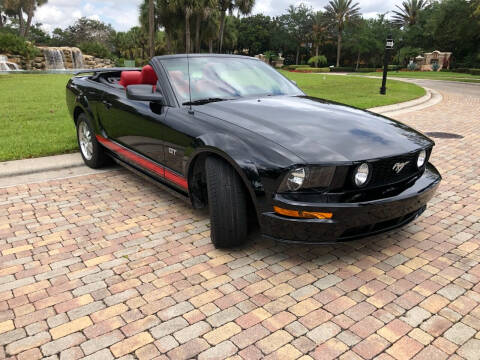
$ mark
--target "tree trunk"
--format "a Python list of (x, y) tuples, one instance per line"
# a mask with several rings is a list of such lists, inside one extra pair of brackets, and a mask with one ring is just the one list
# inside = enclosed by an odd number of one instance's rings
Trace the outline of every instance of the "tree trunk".
[(0, 28), (3, 28), (4, 27), (3, 20), (3, 14), (1, 10), (0, 13)]
[(19, 34), (20, 36), (24, 36), (24, 24), (23, 11), (21, 7), (18, 11), (17, 15), (19, 20)]
[(339, 67), (340, 65), (341, 47), (342, 35), (340, 31), (337, 37), (337, 52), (336, 67)]
[(155, 34), (155, 21), (154, 6), (154, 2), (153, 0), (149, 0), (149, 52), (150, 58), (153, 58), (155, 55), (155, 38), (154, 40)]
[(22, 35), (26, 38), (28, 35), (31, 24), (33, 18), (34, 12), (34, 5), (33, 5), (28, 9), (27, 16), (27, 21), (24, 30), (24, 35)]
[(209, 39), (209, 53), (213, 53), (213, 39)]
[(223, 42), (224, 33), (226, 10), (222, 10), (221, 15), (220, 21), (219, 40), (219, 53), (221, 53), (222, 52)]
[(317, 60), (315, 61), (315, 65), (316, 69), (318, 67), (318, 63), (319, 49), (319, 45), (318, 43), (316, 44), (315, 55)]
[(195, 51), (198, 53), (202, 52), (201, 51), (200, 36), (202, 15), (199, 12), (196, 17), (196, 21), (195, 38)]
[(300, 46), (297, 46), (296, 57), (296, 65), (300, 64), (299, 63), (299, 58)]
[(360, 49), (358, 52), (356, 64), (356, 70), (354, 71), (358, 71), (360, 58)]
[(190, 11), (187, 7), (185, 10), (185, 40), (186, 40), (185, 44), (186, 48), (186, 52), (187, 54), (190, 53), (190, 39), (191, 41), (190, 34)]

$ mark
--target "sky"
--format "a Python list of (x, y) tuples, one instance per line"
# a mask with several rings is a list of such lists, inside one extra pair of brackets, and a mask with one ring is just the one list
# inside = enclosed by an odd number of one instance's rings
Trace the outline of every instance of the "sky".
[[(125, 31), (138, 24), (138, 6), (143, 0), (49, 0), (47, 4), (39, 7), (36, 13), (34, 22), (43, 23), (43, 29), (50, 32), (57, 27), (64, 28), (73, 23), (77, 18), (86, 17), (103, 21), (112, 25), (115, 30), (120, 31)], [(266, 15), (275, 16), (285, 13), (285, 9), (291, 4), (297, 5), (303, 2), (317, 10), (322, 10), (329, 0), (257, 0), (252, 14), (262, 13)], [(372, 17), (379, 13), (383, 13), (393, 9), (395, 5), (401, 3), (401, 0), (358, 0), (362, 14), (366, 17)]]

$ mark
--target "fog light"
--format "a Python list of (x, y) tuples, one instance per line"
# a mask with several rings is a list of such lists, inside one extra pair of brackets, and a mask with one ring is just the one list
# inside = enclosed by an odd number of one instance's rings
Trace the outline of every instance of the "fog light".
[(425, 150), (421, 150), (419, 154), (417, 160), (417, 167), (420, 168), (425, 164), (426, 158), (427, 155)]
[(359, 165), (356, 170), (355, 172), (354, 179), (356, 186), (360, 187), (365, 185), (367, 183), (369, 176), (369, 165), (366, 163), (362, 163), (364, 164)]

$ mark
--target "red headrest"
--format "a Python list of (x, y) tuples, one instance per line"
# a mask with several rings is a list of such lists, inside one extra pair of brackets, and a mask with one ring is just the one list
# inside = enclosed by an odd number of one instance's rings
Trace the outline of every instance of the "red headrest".
[(158, 79), (156, 74), (152, 66), (151, 65), (147, 65), (142, 68), (142, 69), (141, 73), (142, 77), (141, 83), (144, 84), (152, 85), (156, 85)]
[(141, 84), (142, 82), (142, 75), (140, 71), (122, 71), (121, 76), (121, 78), (119, 84), (125, 87), (125, 88), (129, 85), (134, 85)]

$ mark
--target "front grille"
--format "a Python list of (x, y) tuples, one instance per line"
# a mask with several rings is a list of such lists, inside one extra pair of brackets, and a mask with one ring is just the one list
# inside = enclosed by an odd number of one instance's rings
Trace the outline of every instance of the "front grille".
[[(413, 154), (409, 154), (386, 159), (382, 159), (377, 161), (371, 162), (371, 167), (372, 175), (368, 186), (374, 186), (374, 187), (397, 183), (404, 181), (418, 174), (419, 170), (417, 167), (417, 153)], [(399, 172), (394, 170), (396, 164), (405, 164)], [(400, 165), (397, 165), (397, 170)]]

